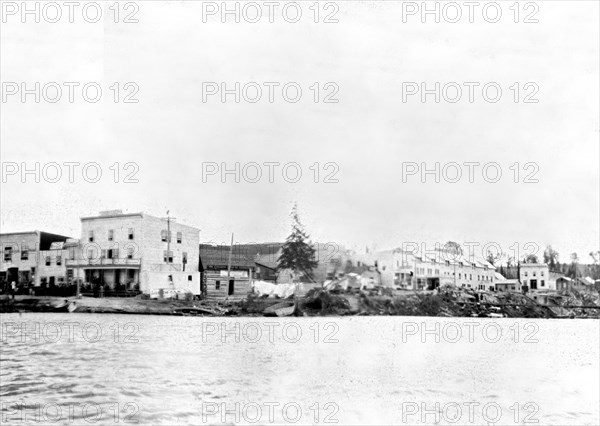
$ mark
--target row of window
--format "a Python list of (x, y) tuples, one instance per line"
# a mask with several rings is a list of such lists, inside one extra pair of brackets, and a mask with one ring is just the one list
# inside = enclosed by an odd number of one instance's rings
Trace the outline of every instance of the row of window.
[[(493, 282), (493, 277), (482, 275), (476, 275), (477, 281), (482, 281)], [(464, 279), (473, 280), (473, 274), (461, 273), (459, 271), (458, 276), (459, 279)], [(438, 269), (427, 268), (427, 275), (432, 276), (434, 272), (436, 277), (440, 275), (440, 270)], [(422, 276), (425, 275), (425, 268), (416, 268), (417, 274)], [(456, 273), (454, 272), (451, 273), (445, 270), (444, 275), (450, 275), (455, 276)]]
[[(109, 229), (107, 233), (107, 237), (108, 241), (114, 241), (114, 231), (113, 229)], [(88, 233), (88, 241), (90, 242), (94, 242), (95, 236), (95, 234), (93, 230), (89, 230)], [(134, 240), (134, 228), (128, 228), (128, 240)]]
[[(100, 255), (100, 259), (115, 259), (119, 258), (119, 249), (102, 249)], [(95, 259), (96, 255), (96, 250), (93, 248), (88, 248), (87, 257), (89, 259)], [(128, 247), (127, 252), (126, 259), (133, 259), (134, 251), (135, 251), (134, 247)]]
[[(12, 262), (12, 252), (8, 250), (5, 250), (4, 255), (4, 261), (7, 262)], [(22, 249), (20, 259), (23, 260), (29, 260), (29, 251), (25, 249)], [(51, 257), (46, 255), (45, 260), (45, 265), (50, 267), (51, 263)], [(62, 256), (58, 255), (60, 256), (56, 256), (56, 265), (59, 265), (58, 266), (62, 265)]]
[[(166, 242), (172, 242), (172, 231), (162, 230), (161, 233), (161, 241)], [(114, 241), (114, 229), (109, 229), (107, 233), (107, 241)], [(90, 230), (88, 233), (88, 242), (94, 242), (95, 237), (94, 230)], [(128, 232), (128, 240), (134, 240), (134, 229), (129, 227)], [(176, 232), (176, 243), (182, 243), (182, 232)]]
[[(12, 258), (13, 250), (12, 246), (5, 246), (4, 251), (4, 261), (7, 262), (12, 262)], [(21, 251), (21, 260), (28, 260), (29, 258), (29, 250), (27, 246), (23, 245)]]
[[(161, 233), (161, 241), (164, 242), (171, 242), (172, 240), (172, 231), (162, 230)], [(176, 236), (177, 243), (182, 243), (182, 232), (178, 232), (177, 231)]]
[[(401, 260), (396, 260), (396, 267), (397, 269), (410, 267), (411, 266), (408, 262), (404, 261), (402, 261), (402, 265), (400, 261)], [(466, 265), (462, 262), (459, 262), (458, 265), (461, 269), (462, 268)], [(470, 263), (466, 266), (476, 268), (474, 267), (478, 267), (474, 264)], [(446, 266), (451, 266), (450, 261), (446, 260), (445, 263)], [(434, 258), (430, 261), (435, 264), (435, 263), (439, 263), (441, 262), (437, 262)], [(487, 270), (489, 269), (485, 264), (483, 269)]]
[[(101, 259), (119, 259), (119, 249), (102, 249), (101, 252)], [(173, 251), (163, 250), (163, 261), (166, 263), (173, 263)], [(134, 249), (133, 247), (128, 247), (126, 259), (133, 259)], [(88, 251), (88, 259), (95, 259), (95, 250), (91, 248)], [(187, 252), (182, 252), (182, 263), (186, 264), (188, 260), (188, 256)]]
[[(540, 276), (544, 277), (544, 271), (540, 271)], [(524, 271), (524, 276), (526, 277), (528, 276), (528, 272), (526, 271)], [(536, 277), (536, 271), (533, 271), (532, 274), (532, 276)]]

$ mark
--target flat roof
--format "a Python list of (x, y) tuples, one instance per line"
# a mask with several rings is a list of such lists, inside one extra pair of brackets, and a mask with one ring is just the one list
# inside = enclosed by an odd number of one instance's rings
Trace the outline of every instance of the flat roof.
[(136, 216), (143, 217), (143, 213), (139, 212), (137, 213), (121, 213), (117, 214), (101, 215), (95, 216), (81, 217), (81, 221), (87, 220), (100, 219), (114, 218), (125, 217), (134, 217)]
[(9, 235), (15, 235), (34, 234), (38, 234), (38, 231), (21, 231), (19, 232), (14, 232), (0, 233), (0, 236)]

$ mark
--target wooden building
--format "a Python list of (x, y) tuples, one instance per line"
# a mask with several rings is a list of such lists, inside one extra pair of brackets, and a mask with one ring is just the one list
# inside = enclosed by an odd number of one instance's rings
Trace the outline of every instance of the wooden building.
[(232, 251), (230, 261), (230, 246), (221, 245), (217, 246), (205, 244), (200, 244), (200, 268), (203, 292), (207, 297), (220, 299), (244, 297), (250, 292), (255, 265), (254, 260), (247, 257), (245, 252), (239, 248), (241, 246), (234, 246)]

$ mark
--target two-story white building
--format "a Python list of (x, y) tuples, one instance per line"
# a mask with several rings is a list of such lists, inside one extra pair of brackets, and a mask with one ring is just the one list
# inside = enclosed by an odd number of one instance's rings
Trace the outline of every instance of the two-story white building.
[(29, 231), (0, 234), (0, 244), (2, 251), (2, 256), (0, 260), (0, 281), (10, 282), (14, 281), (22, 286), (31, 283), (36, 287), (69, 284), (76, 276), (66, 268), (66, 260), (73, 251), (73, 247), (78, 243), (66, 236), (40, 231)]
[(159, 218), (143, 213), (124, 213), (119, 210), (101, 212), (98, 216), (80, 218), (82, 229), (78, 255), (67, 261), (67, 266), (83, 271), (82, 275), (86, 283), (94, 285), (105, 285), (111, 289), (130, 290), (138, 289), (145, 294), (161, 289), (178, 289), (187, 290), (196, 295), (200, 295), (199, 249), (199, 229), (176, 222), (168, 218)]
[(549, 272), (549, 268), (547, 264), (539, 263), (524, 263), (520, 265), (519, 279), (522, 286), (527, 286), (529, 290), (533, 291), (540, 290), (556, 290), (556, 279), (552, 277)]

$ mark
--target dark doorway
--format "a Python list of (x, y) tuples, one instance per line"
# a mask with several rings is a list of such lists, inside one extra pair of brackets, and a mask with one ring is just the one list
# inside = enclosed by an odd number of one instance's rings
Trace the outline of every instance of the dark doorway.
[(537, 288), (537, 280), (532, 280), (534, 279), (530, 280), (530, 285), (532, 290), (536, 290)]
[(228, 295), (233, 295), (234, 293), (234, 284), (235, 280), (229, 280), (228, 289)]
[(7, 269), (7, 280), (9, 284), (13, 281), (15, 281), (17, 283), (19, 280), (19, 269), (16, 267), (12, 267)]

